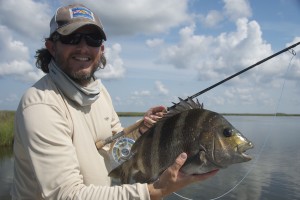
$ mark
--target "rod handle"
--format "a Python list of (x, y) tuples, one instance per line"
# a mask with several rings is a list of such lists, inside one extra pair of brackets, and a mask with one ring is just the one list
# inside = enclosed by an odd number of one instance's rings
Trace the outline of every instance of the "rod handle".
[(112, 136), (109, 137), (104, 140), (100, 140), (95, 143), (96, 146), (98, 150), (100, 149), (107, 144), (108, 144), (114, 141), (120, 137), (121, 137), (128, 134), (137, 129), (143, 124), (144, 120), (140, 120), (135, 123), (125, 128), (120, 132), (117, 133)]

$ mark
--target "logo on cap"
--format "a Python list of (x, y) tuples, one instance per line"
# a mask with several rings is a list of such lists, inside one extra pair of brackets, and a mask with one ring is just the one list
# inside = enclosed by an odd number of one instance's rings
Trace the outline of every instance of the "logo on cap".
[(80, 18), (85, 18), (95, 21), (94, 16), (92, 12), (86, 8), (82, 7), (76, 7), (74, 8), (70, 8), (70, 11), (71, 19), (73, 18), (82, 17)]

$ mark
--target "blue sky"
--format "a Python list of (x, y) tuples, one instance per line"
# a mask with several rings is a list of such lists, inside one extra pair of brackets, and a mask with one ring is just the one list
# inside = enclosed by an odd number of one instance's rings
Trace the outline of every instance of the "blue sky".
[[(115, 106), (116, 111), (145, 111), (150, 107), (157, 105), (171, 106), (173, 102), (178, 102), (178, 97), (186, 98), (284, 48), (300, 41), (300, 0), (190, 0), (133, 0), (129, 1), (115, 0), (87, 0), (82, 2), (100, 16), (108, 39), (105, 43), (105, 51), (108, 61), (107, 67), (103, 70), (98, 70), (97, 75), (110, 92)], [(73, 1), (13, 0), (0, 0), (0, 110), (15, 110), (25, 90), (44, 75), (40, 70), (36, 69), (34, 56), (37, 49), (44, 47), (43, 39), (49, 35), (49, 22), (58, 6), (67, 4)], [(198, 97), (199, 101), (204, 103), (204, 107), (217, 112), (242, 113), (246, 112), (255, 113), (272, 113), (276, 112), (293, 113), (300, 113), (300, 63), (299, 46), (293, 49), (298, 54), (293, 57), (292, 53), (287, 52), (213, 89)]]

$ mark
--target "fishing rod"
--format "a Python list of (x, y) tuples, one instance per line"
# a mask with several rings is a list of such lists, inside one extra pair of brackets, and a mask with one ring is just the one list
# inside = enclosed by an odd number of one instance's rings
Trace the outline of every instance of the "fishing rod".
[[(271, 59), (293, 48), (299, 45), (300, 43), (300, 42), (298, 42), (282, 50), (275, 53), (270, 56), (265, 58), (250, 66), (228, 77), (216, 83), (189, 97), (184, 100), (186, 101), (190, 98), (192, 99), (206, 92), (231, 79), (251, 69)], [(168, 108), (168, 110), (175, 107), (178, 104), (174, 104), (174, 105)]]
[[(300, 42), (298, 42), (277, 52), (268, 57), (267, 57), (248, 67), (224, 79), (218, 82), (187, 98), (183, 101), (188, 101), (188, 99), (192, 99), (216, 87), (233, 78), (257, 66), (281, 54), (299, 45), (300, 43)], [(116, 139), (128, 134), (133, 131), (140, 127), (143, 124), (143, 120), (141, 120), (128, 127), (124, 128), (124, 130), (104, 140), (97, 141), (96, 144), (97, 149), (101, 149), (104, 145), (108, 144), (116, 140)], [(169, 110), (175, 107), (179, 103), (172, 103), (175, 105), (171, 105), (173, 106), (166, 108)]]

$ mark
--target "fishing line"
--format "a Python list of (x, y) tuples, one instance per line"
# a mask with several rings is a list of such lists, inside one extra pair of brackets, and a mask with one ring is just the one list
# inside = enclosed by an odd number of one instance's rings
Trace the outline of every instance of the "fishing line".
[[(292, 55), (293, 53), (293, 58), (296, 54), (295, 51), (291, 49), (299, 45), (300, 43), (300, 42), (298, 42), (281, 50), (276, 53), (273, 54), (242, 70), (218, 82), (199, 92), (191, 96), (184, 100), (185, 101), (189, 101), (187, 100), (192, 99), (210, 90), (239, 75), (263, 63), (275, 57), (284, 52), (289, 51)], [(119, 138), (124, 136), (136, 129), (142, 124), (143, 120), (141, 120), (130, 126), (126, 128), (122, 131), (110, 137), (109, 137), (104, 140), (100, 140), (95, 143), (97, 149), (101, 149), (104, 145), (108, 144), (118, 139)], [(237, 187), (250, 172), (248, 172), (244, 178), (232, 189), (225, 193), (225, 195), (232, 191), (235, 187)], [(121, 152), (122, 154), (123, 150), (126, 150), (126, 152), (129, 148), (128, 149), (126, 145), (126, 149), (122, 148), (117, 149), (117, 153)], [(175, 107), (178, 103), (173, 103), (174, 105), (170, 107), (166, 108), (169, 110)], [(176, 193), (173, 193), (179, 196), (188, 200), (192, 200), (193, 199), (186, 198), (181, 196)], [(283, 92), (283, 88), (282, 87), (281, 95), (279, 100), (280, 102), (281, 98)], [(212, 200), (220, 198), (219, 196), (218, 198), (210, 199)], [(290, 65), (292, 60), (291, 58), (289, 66)], [(278, 109), (278, 105), (277, 104), (276, 110)], [(285, 84), (285, 79), (284, 82)]]
[[(210, 90), (239, 75), (273, 58), (287, 51), (289, 51), (300, 44), (300, 42), (298, 42), (281, 50), (267, 57), (248, 67), (214, 84), (187, 98), (183, 101), (187, 101), (201, 95), (202, 94)], [(97, 149), (101, 149), (103, 146), (112, 142), (125, 135), (126, 135), (139, 127), (143, 121), (141, 120), (130, 126), (126, 128), (123, 129), (125, 130), (118, 133), (117, 133), (112, 136), (105, 139), (106, 140), (101, 140), (97, 141), (95, 145), (96, 145)], [(169, 110), (176, 107), (179, 103), (173, 103), (174, 105), (170, 107), (166, 109)]]
[[(220, 81), (208, 87), (193, 95), (185, 99), (185, 101), (188, 101), (189, 98), (193, 99), (194, 98), (201, 95), (206, 92), (224, 83), (241, 74), (244, 73), (249, 70), (271, 59), (287, 51), (291, 52), (290, 51), (291, 49), (299, 45), (300, 43), (300, 42), (298, 42), (277, 52), (265, 58), (250, 66)], [(175, 107), (177, 104), (178, 103), (173, 103), (174, 105), (170, 107), (168, 107), (168, 110)], [(291, 51), (295, 53), (293, 50)]]
[[(277, 114), (279, 106), (281, 100), (285, 85), (286, 81), (286, 78), (284, 78), (284, 81), (282, 86), (280, 95), (279, 100), (277, 103), (275, 115), (276, 118)], [(293, 55), (290, 60), (288, 67), (285, 73), (285, 77), (286, 76), (290, 68), (291, 64), (291, 63), (293, 59), (296, 55), (296, 52), (292, 49), (288, 51)]]
[[(209, 199), (210, 200), (216, 200), (221, 198), (225, 196), (231, 192), (241, 184), (248, 175), (252, 172), (256, 165), (256, 164), (258, 161), (270, 137), (270, 133), (269, 131), (266, 135), (266, 136), (258, 154), (255, 159), (256, 160), (253, 160), (252, 164), (249, 169), (239, 182), (238, 180), (236, 185), (229, 190), (223, 194), (217, 197)], [(285, 78), (288, 73), (289, 69), (290, 69), (293, 58), (296, 56), (296, 52), (292, 49), (288, 49), (288, 52), (292, 54), (292, 56), (290, 60), (284, 76), (284, 78), (280, 93), (275, 109), (273, 120), (277, 117), (277, 115), (279, 107), (282, 97), (286, 82), (286, 78)], [(173, 192), (173, 194), (183, 199), (188, 200), (194, 200), (181, 195), (177, 193)]]

